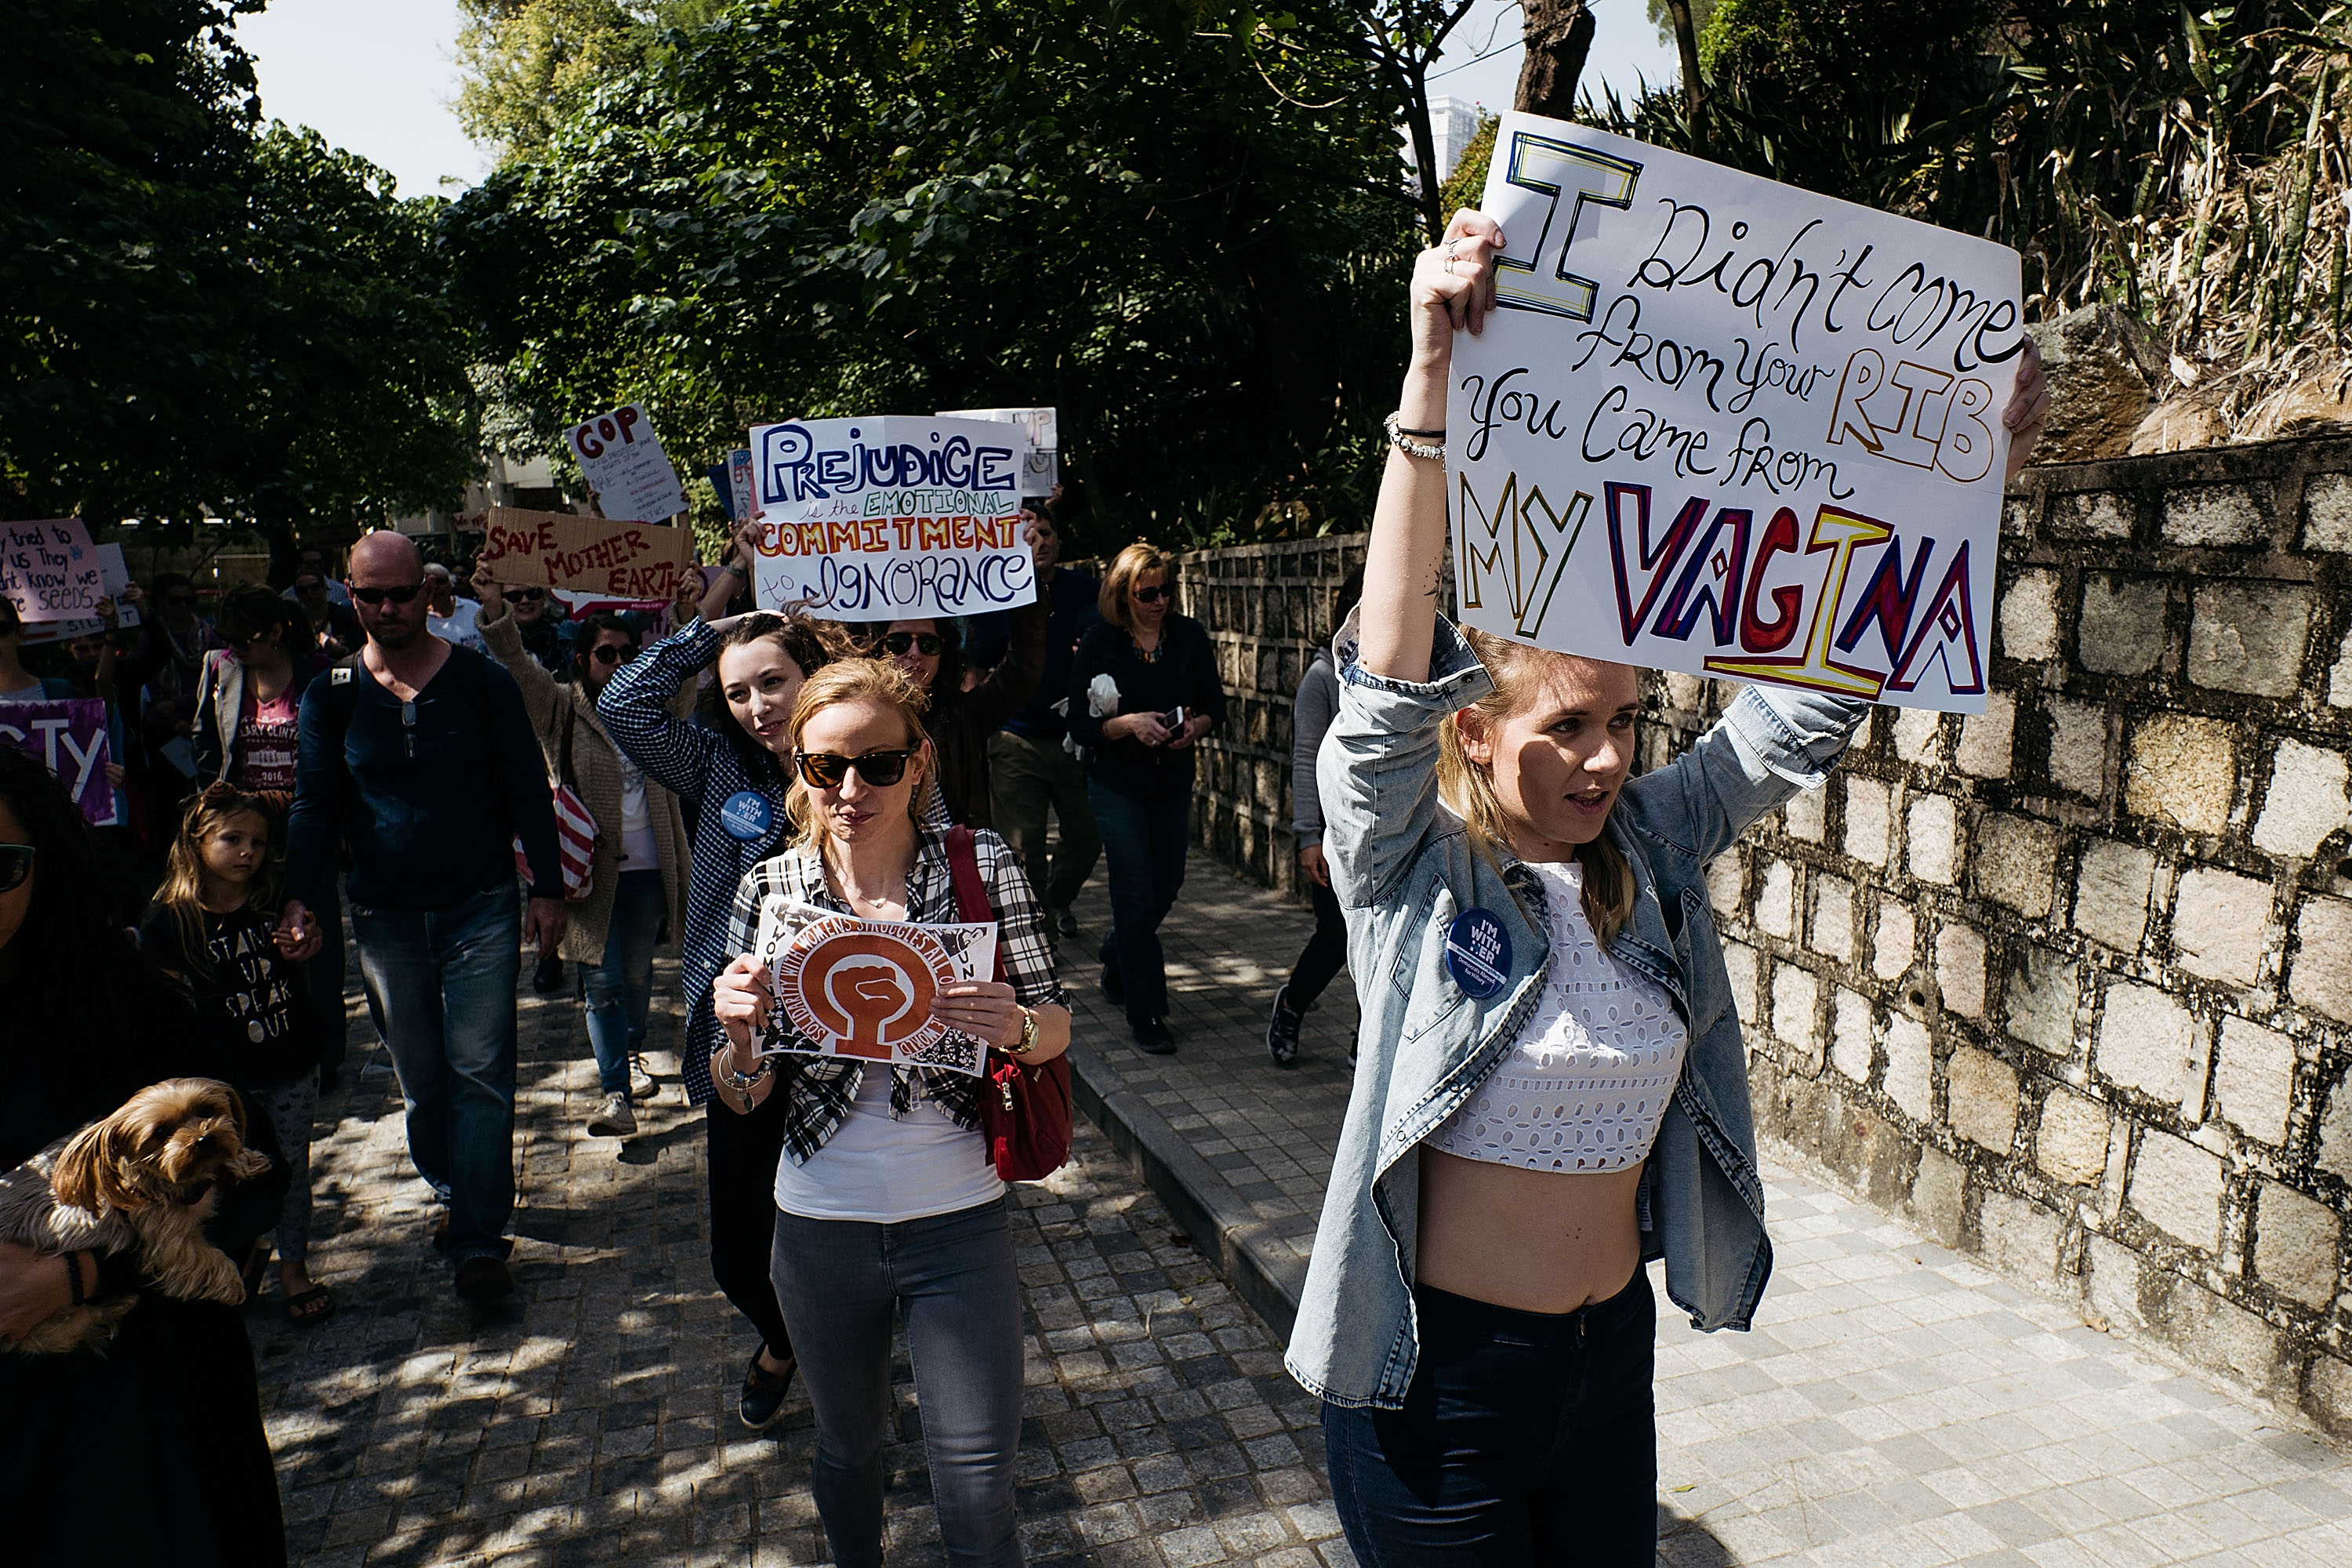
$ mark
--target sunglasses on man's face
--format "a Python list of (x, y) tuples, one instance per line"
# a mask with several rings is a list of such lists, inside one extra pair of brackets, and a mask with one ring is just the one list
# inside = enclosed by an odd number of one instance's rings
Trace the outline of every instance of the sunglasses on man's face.
[(353, 597), (372, 606), (380, 605), (387, 600), (396, 605), (408, 605), (425, 590), (425, 584), (421, 582), (399, 587), (353, 587), (350, 590)]
[(866, 785), (887, 787), (898, 784), (905, 774), (908, 760), (916, 753), (915, 748), (873, 751), (855, 758), (827, 752), (795, 752), (795, 766), (801, 779), (812, 788), (829, 789), (839, 787), (853, 766)]
[(1131, 588), (1130, 593), (1139, 603), (1147, 604), (1158, 603), (1163, 598), (1172, 598), (1172, 591), (1162, 584)]
[(22, 886), (31, 875), (37, 852), (35, 847), (21, 845), (0, 845), (0, 893), (10, 892)]
[(944, 650), (944, 640), (937, 635), (929, 633), (890, 632), (882, 638), (882, 647), (892, 656), (904, 656), (911, 647), (925, 657), (937, 657)]
[(634, 659), (640, 648), (635, 645), (600, 644), (593, 649), (593, 657), (598, 663), (608, 666)]

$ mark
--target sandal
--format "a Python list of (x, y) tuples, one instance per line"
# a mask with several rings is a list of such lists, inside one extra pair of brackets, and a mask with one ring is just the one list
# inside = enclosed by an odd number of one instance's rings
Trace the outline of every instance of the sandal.
[(298, 1328), (313, 1326), (331, 1316), (335, 1309), (335, 1304), (327, 1286), (316, 1285), (310, 1289), (289, 1298), (284, 1303), (289, 1322)]

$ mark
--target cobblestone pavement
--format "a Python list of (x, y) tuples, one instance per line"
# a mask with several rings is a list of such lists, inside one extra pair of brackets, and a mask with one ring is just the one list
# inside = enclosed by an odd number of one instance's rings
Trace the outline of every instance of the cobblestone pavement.
[[(734, 1391), (752, 1339), (709, 1279), (700, 1114), (685, 1110), (666, 1050), (652, 1058), (668, 1077), (626, 1146), (582, 1132), (596, 1085), (576, 1004), (524, 997), (516, 1297), (507, 1309), (479, 1317), (452, 1299), (446, 1268), (430, 1249), (425, 1191), (406, 1162), (397, 1090), (379, 1048), (323, 1109), (314, 1165), (319, 1203), (312, 1265), (341, 1303), (333, 1320), (306, 1331), (286, 1325), (273, 1284), (250, 1318), (296, 1563), (328, 1568), (363, 1563), (819, 1563), (828, 1559), (806, 1487), (813, 1432), (798, 1390), (772, 1436), (746, 1433), (733, 1416)], [(1075, 1164), (1047, 1184), (1020, 1188), (1014, 1224), (1029, 1310), (1028, 1391), (1019, 1500), (1028, 1561), (1180, 1568), (1234, 1560), (1292, 1568), (1349, 1563), (1327, 1500), (1314, 1405), (1282, 1374), (1276, 1342), (1083, 1121)], [(900, 1442), (888, 1452), (893, 1568), (940, 1561), (902, 1342), (897, 1366)], [(373, 1040), (361, 1011), (353, 1036)]]
[[(2189, 1563), (2301, 1568), (2352, 1563), (2352, 1461), (2297, 1426), (2002, 1279), (1803, 1174), (1767, 1148), (1768, 1211), (1778, 1266), (1753, 1332), (1700, 1335), (1660, 1294), (1659, 1383), (1662, 1563), (1682, 1565), (1788, 1563), (1848, 1568), (1968, 1563), (1990, 1568), (2126, 1568)], [(1108, 916), (1099, 876), (1077, 905), (1085, 927), (1064, 969), (1107, 1100), (1143, 1107), (1202, 1157), (1188, 1169), (1229, 1189), (1208, 1206), (1256, 1220), (1246, 1241), (1276, 1279), (1306, 1257), (1350, 1079), (1345, 1052), (1357, 1012), (1344, 974), (1309, 1020), (1302, 1067), (1286, 1073), (1270, 1065), (1261, 1043), (1265, 1009), (1312, 926), (1312, 915), (1195, 856), (1181, 901), (1164, 928), (1180, 1049), (1173, 1058), (1141, 1056), (1096, 988), (1092, 957)]]

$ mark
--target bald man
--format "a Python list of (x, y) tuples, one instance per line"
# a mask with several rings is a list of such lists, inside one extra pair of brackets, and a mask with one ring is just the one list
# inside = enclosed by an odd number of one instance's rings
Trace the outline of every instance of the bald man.
[[(454, 1264), (458, 1295), (480, 1304), (511, 1293), (505, 1229), (513, 1205), (512, 1146), (517, 1047), (518, 924), (543, 954), (554, 951), (565, 922), (555, 820), (541, 753), (515, 681), (496, 662), (432, 634), (424, 564), (413, 542), (394, 531), (368, 534), (351, 552), (349, 587), (367, 641), (360, 652), (311, 680), (302, 701), (296, 803), (292, 814), (284, 925), (299, 932), (313, 903), (326, 909), (334, 869), (348, 856), (347, 889), (362, 976), (400, 1077), (412, 1160), (446, 1209), (435, 1240)], [(520, 837), (531, 873), (527, 910), (518, 890), (512, 844)]]

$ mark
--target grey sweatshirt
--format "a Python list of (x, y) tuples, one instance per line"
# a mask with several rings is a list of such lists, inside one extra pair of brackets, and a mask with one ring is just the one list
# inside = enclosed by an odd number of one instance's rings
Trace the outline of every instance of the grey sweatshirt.
[(1339, 689), (1330, 648), (1328, 644), (1318, 647), (1295, 695), (1292, 758), (1295, 837), (1298, 849), (1321, 844), (1324, 830), (1323, 816), (1317, 784), (1316, 755), (1338, 709)]

